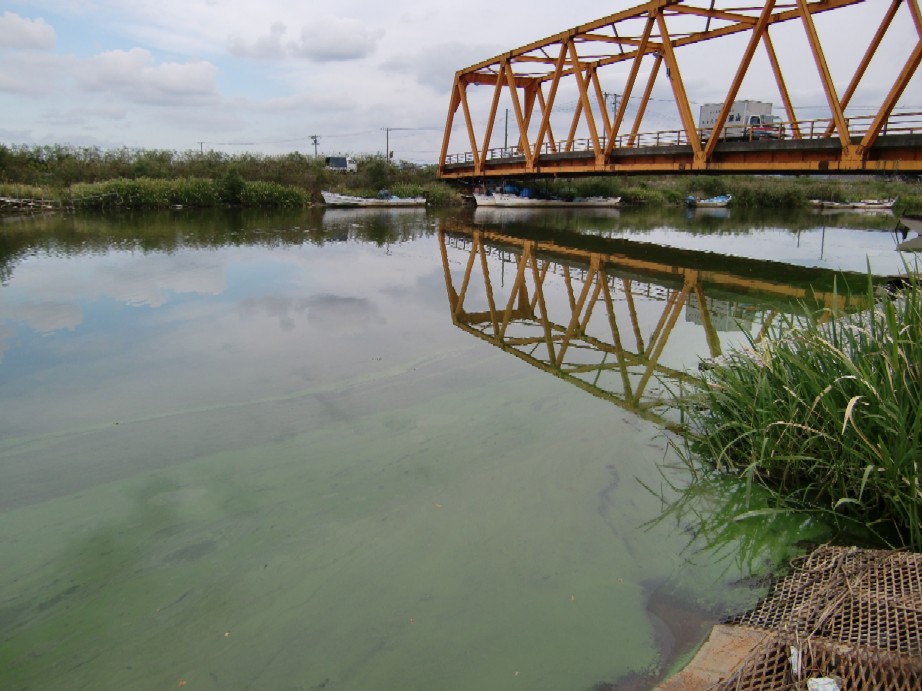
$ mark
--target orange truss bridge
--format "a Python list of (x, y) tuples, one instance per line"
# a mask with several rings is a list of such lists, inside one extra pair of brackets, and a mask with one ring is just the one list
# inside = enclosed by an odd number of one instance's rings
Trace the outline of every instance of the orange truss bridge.
[[(866, 0), (827, 0), (768, 0), (747, 4), (740, 0), (652, 0), (513, 50), (455, 73), (439, 164), (439, 177), (450, 179), (627, 174), (718, 173), (922, 173), (922, 106), (904, 106), (901, 100), (922, 58), (922, 17), (918, 0)], [(760, 68), (772, 92), (758, 95), (777, 106), (777, 135), (770, 138), (709, 136), (709, 132), (729, 132), (736, 101), (741, 101), (741, 86), (759, 78)], [(704, 131), (696, 122), (686, 83), (730, 80), (716, 110), (716, 120)], [(681, 124), (677, 129), (641, 132), (657, 84), (667, 83)], [(823, 118), (801, 119), (791, 93), (801, 93), (805, 79), (825, 95)], [(851, 74), (833, 76), (825, 49), (846, 40), (857, 62)], [(849, 12), (868, 8), (876, 12), (869, 23), (864, 15), (847, 25), (847, 35), (821, 36), (820, 26), (826, 19), (849, 21)], [(854, 115), (849, 108), (856, 94), (873, 95), (876, 112)], [(896, 28), (912, 26), (912, 41), (900, 40), (896, 51), (888, 49)], [(682, 66), (699, 64), (689, 79)], [(884, 63), (884, 79), (871, 71)], [(452, 146), (465, 147), (461, 153), (451, 153)]]

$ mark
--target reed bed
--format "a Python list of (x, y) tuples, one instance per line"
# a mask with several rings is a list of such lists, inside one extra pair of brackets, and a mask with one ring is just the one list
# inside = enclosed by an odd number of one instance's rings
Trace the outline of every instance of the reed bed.
[(699, 392), (680, 401), (687, 424), (687, 443), (681, 451), (689, 464), (701, 458), (711, 467), (744, 477), (747, 482), (764, 485), (773, 491), (780, 505), (826, 512), (842, 523), (861, 523), (886, 545), (922, 549), (922, 487), (919, 474), (922, 463), (922, 292), (914, 281), (896, 297), (879, 297), (869, 281), (868, 302), (874, 307), (845, 317), (826, 311), (789, 320), (761, 343), (750, 342), (750, 350), (733, 352), (707, 369)]
[(226, 176), (217, 180), (186, 178), (169, 180), (145, 178), (108, 180), (104, 182), (75, 184), (69, 189), (70, 201), (75, 208), (89, 210), (116, 208), (147, 209), (161, 209), (179, 206), (186, 207), (212, 207), (224, 204), (239, 205), (249, 207), (300, 207), (310, 202), (307, 194), (301, 189), (269, 182), (247, 182), (233, 176)]

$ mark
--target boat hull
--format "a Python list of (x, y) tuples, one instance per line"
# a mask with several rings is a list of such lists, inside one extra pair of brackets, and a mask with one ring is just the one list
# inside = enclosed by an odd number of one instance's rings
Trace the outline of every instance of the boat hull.
[(594, 197), (578, 198), (571, 201), (556, 199), (537, 199), (502, 193), (494, 193), (492, 196), (494, 200), (493, 205), (497, 207), (508, 208), (616, 208), (620, 206), (621, 197)]
[(690, 197), (688, 200), (688, 205), (695, 208), (710, 209), (724, 208), (728, 206), (732, 198), (729, 194), (705, 199), (695, 199)]
[(837, 202), (821, 200), (811, 200), (810, 203), (814, 208), (836, 210), (877, 210), (882, 211), (891, 210), (897, 200), (893, 199), (881, 200), (877, 199), (870, 199), (853, 202)]
[(401, 198), (395, 197), (373, 198), (367, 198), (322, 191), (321, 194), (327, 206), (348, 208), (365, 207), (413, 207), (423, 206), (427, 203), (424, 197)]

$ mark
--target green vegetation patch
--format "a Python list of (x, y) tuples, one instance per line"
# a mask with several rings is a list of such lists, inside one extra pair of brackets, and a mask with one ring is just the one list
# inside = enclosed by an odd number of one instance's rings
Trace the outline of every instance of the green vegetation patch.
[(71, 201), (75, 208), (88, 210), (123, 207), (137, 209), (161, 209), (173, 206), (194, 207), (211, 207), (222, 204), (236, 204), (252, 207), (281, 207), (302, 206), (308, 203), (308, 196), (303, 190), (271, 182), (246, 182), (238, 177), (226, 176), (218, 180), (187, 178), (170, 180), (146, 178), (109, 180), (105, 182), (76, 184), (71, 187)]
[(922, 456), (922, 294), (917, 284), (911, 284), (897, 296), (878, 298), (869, 282), (868, 299), (874, 308), (845, 317), (827, 311), (776, 327), (769, 340), (751, 344), (751, 351), (730, 353), (707, 370), (699, 393), (680, 402), (688, 424), (688, 442), (683, 452), (687, 462), (700, 457), (711, 466), (773, 489), (781, 506), (828, 512), (840, 522), (865, 525), (885, 544), (922, 549), (922, 487), (919, 475)]

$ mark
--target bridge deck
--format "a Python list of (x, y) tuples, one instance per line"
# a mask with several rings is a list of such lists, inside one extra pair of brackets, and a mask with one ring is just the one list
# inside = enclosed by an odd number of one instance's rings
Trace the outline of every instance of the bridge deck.
[[(686, 144), (616, 148), (600, 164), (593, 150), (564, 151), (544, 153), (529, 167), (525, 155), (514, 155), (501, 151), (483, 163), (482, 172), (476, 173), (472, 157), (457, 157), (444, 165), (441, 174), (443, 178), (530, 176), (621, 174), (660, 174), (698, 172), (709, 173), (790, 174), (842, 173), (922, 173), (922, 134), (881, 135), (866, 154), (861, 167), (842, 165), (842, 147), (839, 139), (812, 139), (769, 141), (729, 141), (716, 143), (712, 156), (703, 167), (696, 166), (693, 146)], [(860, 143), (860, 137), (852, 137), (854, 144)]]

